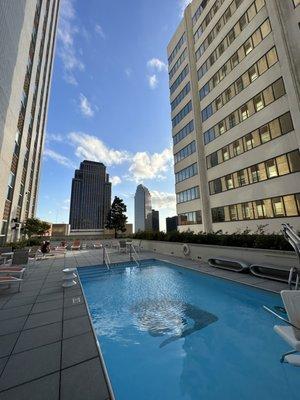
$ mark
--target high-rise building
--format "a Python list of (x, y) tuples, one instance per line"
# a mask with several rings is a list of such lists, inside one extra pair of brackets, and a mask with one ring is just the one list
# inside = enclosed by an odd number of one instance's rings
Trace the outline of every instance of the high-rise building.
[(300, 42), (299, 37), (300, 11), (299, 0), (193, 0), (185, 10), (183, 18), (168, 46), (170, 94), (177, 205), (179, 230), (234, 232), (248, 228), (255, 231), (258, 225), (267, 225), (265, 230), (278, 231), (282, 222), (288, 221), (300, 230), (300, 109)]
[(135, 195), (135, 232), (142, 231), (152, 230), (152, 213), (151, 196), (149, 190), (144, 186), (140, 184), (137, 187)]
[(177, 231), (178, 219), (177, 215), (172, 217), (167, 217), (166, 220), (166, 229), (167, 233), (174, 231)]
[(158, 232), (160, 231), (159, 218), (159, 211), (153, 209), (151, 214), (152, 222), (152, 231), (154, 232)]
[(0, 150), (0, 242), (18, 239), (20, 231), (20, 222), (24, 221), (29, 217), (35, 217), (41, 158), (43, 148), (45, 127), (50, 86), (59, 4), (59, 0), (32, 0), (22, 1), (0, 0)]
[(70, 213), (69, 222), (71, 226), (71, 230), (95, 230), (104, 229), (111, 204), (111, 184), (109, 181), (109, 176), (106, 172), (106, 168), (104, 164), (92, 161), (86, 161), (81, 162), (79, 170), (75, 170), (75, 175), (72, 181), (71, 199), (70, 206)]

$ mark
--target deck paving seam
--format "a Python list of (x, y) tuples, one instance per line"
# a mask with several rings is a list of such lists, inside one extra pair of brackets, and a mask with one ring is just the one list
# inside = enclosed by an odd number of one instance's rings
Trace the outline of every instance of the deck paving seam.
[[(23, 330), (26, 323), (30, 315), (30, 311), (27, 316), (21, 329), (20, 330), (18, 335), (15, 341), (14, 345), (13, 345), (9, 355), (8, 354), (7, 359), (2, 370), (0, 376), (0, 380), (12, 355), (14, 350)], [(33, 303), (30, 310), (31, 311), (34, 305)], [(48, 270), (49, 271), (51, 267), (51, 265)], [(41, 292), (42, 288), (42, 286), (40, 290)]]

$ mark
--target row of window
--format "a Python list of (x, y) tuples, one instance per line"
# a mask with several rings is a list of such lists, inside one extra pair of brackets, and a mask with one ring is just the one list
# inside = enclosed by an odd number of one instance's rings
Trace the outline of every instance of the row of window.
[(187, 136), (192, 132), (194, 131), (194, 122), (192, 119), (188, 124), (183, 127), (173, 138), (173, 144), (175, 145), (185, 138)]
[(228, 145), (223, 147), (219, 150), (211, 154), (206, 157), (206, 163), (208, 169), (220, 164), (228, 160), (238, 156), (243, 153), (257, 147), (291, 131), (294, 130), (293, 124), (290, 112), (288, 112), (275, 119), (253, 131), (236, 140)]
[(187, 145), (174, 155), (174, 164), (175, 164), (187, 157), (196, 152), (196, 143), (197, 142), (193, 141)]
[[(198, 80), (206, 74), (206, 73), (223, 53), (224, 53), (226, 49), (230, 47), (235, 40), (241, 33), (246, 27), (250, 21), (256, 14), (259, 10), (256, 8), (255, 3), (259, 1), (257, 0), (251, 6), (248, 10), (228, 33), (222, 41), (201, 66), (198, 70)], [(271, 29), (270, 24), (268, 18), (265, 22), (265, 25), (262, 25), (262, 37), (265, 38), (269, 33)], [(264, 0), (259, 0), (260, 4), (264, 5)], [(248, 54), (248, 52), (245, 53)]]
[[(199, 91), (200, 99), (201, 101), (205, 97), (226, 77), (244, 58), (248, 56), (251, 52), (262, 40), (262, 31), (264, 31), (266, 22), (264, 22), (243, 44), (217, 72), (213, 76)], [(198, 72), (198, 81), (201, 77)], [(250, 42), (252, 46), (249, 46), (249, 42)]]
[(201, 112), (202, 122), (206, 120), (226, 104), (234, 97), (238, 95), (242, 91), (246, 88), (260, 76), (263, 74), (275, 64), (278, 62), (277, 52), (275, 47), (274, 47), (269, 51), (253, 65), (241, 76), (221, 93), (220, 95)]
[[(206, 16), (203, 20), (199, 27), (194, 34), (194, 44), (199, 39), (217, 12), (224, 2), (224, 0), (217, 0), (212, 7), (208, 12)], [(244, 0), (236, 0), (236, 3), (240, 3)]]
[(185, 79), (189, 72), (189, 67), (187, 64), (186, 66), (178, 76), (172, 85), (171, 84), (170, 91), (171, 96), (184, 79)]
[(202, 224), (202, 217), (201, 210), (196, 211), (180, 214), (178, 216), (178, 225), (187, 225), (198, 224)]
[(212, 222), (221, 222), (238, 221), (258, 219), (280, 218), (285, 217), (300, 216), (300, 193), (264, 199), (236, 204), (214, 208), (212, 210)]
[(186, 58), (187, 54), (187, 49), (185, 48), (183, 52), (181, 54), (172, 68), (169, 73), (169, 79), (171, 80), (179, 68)]
[[(243, 0), (233, 0), (232, 2), (222, 15), (222, 16), (214, 26), (210, 32), (202, 43), (196, 51), (196, 60), (198, 60), (204, 53), (209, 46), (217, 36), (224, 27), (234, 13), (241, 4)], [(206, 19), (209, 17), (207, 16), (196, 32), (194, 36), (195, 43), (202, 34), (207, 25), (208, 25)]]
[(178, 183), (190, 178), (198, 174), (198, 170), (197, 163), (195, 163), (187, 167), (175, 174), (175, 182)]
[[(200, 4), (198, 8), (196, 10), (193, 16), (192, 17), (192, 24), (195, 25), (195, 24), (203, 12), (207, 5), (208, 1), (209, 0), (203, 0)], [(220, 2), (222, 5), (221, 0), (216, 0), (215, 4), (214, 2), (214, 7), (215, 5), (217, 6)]]
[(177, 204), (185, 202), (191, 201), (200, 197), (199, 191), (199, 187), (197, 186), (178, 193), (176, 195), (177, 200)]
[(182, 89), (171, 104), (171, 110), (173, 111), (180, 103), (186, 96), (190, 91), (191, 86), (189, 81), (186, 86)]
[(280, 78), (265, 89), (240, 107), (213, 127), (203, 133), (204, 137), (204, 143), (206, 144), (214, 140), (218, 137), (237, 125), (250, 117), (281, 97), (286, 94), (284, 84), (282, 78)]
[(300, 155), (299, 150), (294, 150), (292, 152), (278, 156), (260, 163), (216, 179), (209, 182), (209, 187), (211, 195), (259, 182), (271, 179), (277, 177), (300, 171)]
[(192, 108), (192, 101), (190, 100), (179, 112), (172, 120), (172, 126), (173, 128), (180, 123), (180, 121), (184, 118), (191, 112)]
[(181, 48), (182, 46), (186, 41), (186, 34), (185, 31), (177, 43), (174, 49), (170, 55), (168, 59), (168, 61), (169, 65), (170, 65)]

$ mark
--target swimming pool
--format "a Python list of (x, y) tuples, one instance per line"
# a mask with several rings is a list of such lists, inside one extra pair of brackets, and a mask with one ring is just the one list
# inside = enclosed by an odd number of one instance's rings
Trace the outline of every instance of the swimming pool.
[(227, 399), (234, 400), (261, 399), (266, 400), (299, 399), (300, 387), (300, 369), (279, 362), (281, 354), (291, 349), (273, 332), (273, 325), (278, 322), (274, 317), (263, 310), (262, 306), (282, 306), (280, 296), (275, 294), (207, 275), (158, 260), (141, 261), (141, 267), (136, 267), (131, 263), (114, 265), (110, 271), (100, 266), (79, 268), (79, 274), (110, 379), (117, 400), (212, 400)]

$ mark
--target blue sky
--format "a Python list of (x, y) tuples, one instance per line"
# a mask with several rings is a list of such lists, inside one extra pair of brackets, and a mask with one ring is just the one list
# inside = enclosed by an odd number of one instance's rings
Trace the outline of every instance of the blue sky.
[(47, 131), (42, 168), (38, 209), (38, 217), (53, 222), (68, 222), (71, 182), (75, 169), (84, 158), (105, 163), (113, 185), (113, 194), (122, 197), (128, 208), (128, 222), (134, 222), (133, 198), (137, 184), (142, 183), (151, 190), (153, 207), (160, 210), (161, 229), (165, 228), (165, 217), (175, 215), (175, 204), (173, 162), (171, 147), (171, 130), (166, 47), (180, 20), (182, 9), (186, 0), (131, 0), (127, 1), (95, 0), (62, 0), (48, 115)]

